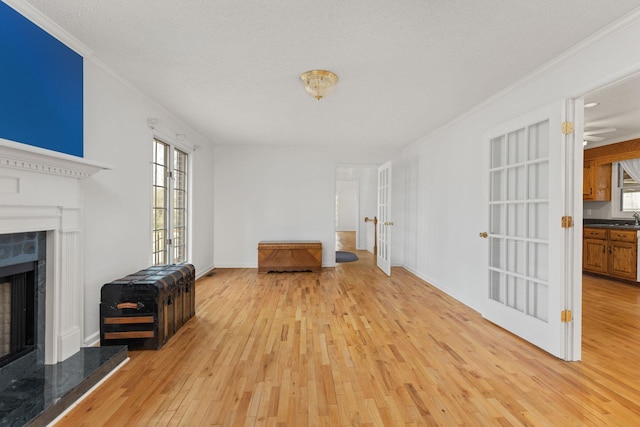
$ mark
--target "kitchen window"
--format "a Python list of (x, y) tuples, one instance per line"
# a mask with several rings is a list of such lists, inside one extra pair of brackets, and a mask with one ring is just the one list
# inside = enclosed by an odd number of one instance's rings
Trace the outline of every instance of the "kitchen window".
[(189, 161), (187, 153), (154, 137), (153, 144), (153, 186), (152, 205), (153, 219), (152, 242), (152, 265), (161, 265), (187, 262), (188, 256), (187, 250), (188, 246), (188, 169)]
[(640, 211), (640, 184), (622, 167), (621, 163), (614, 162), (612, 166), (612, 217), (617, 218), (631, 218), (633, 213)]

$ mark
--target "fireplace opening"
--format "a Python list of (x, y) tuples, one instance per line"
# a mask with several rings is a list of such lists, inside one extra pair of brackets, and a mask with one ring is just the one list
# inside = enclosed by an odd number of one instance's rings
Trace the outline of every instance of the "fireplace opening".
[(4, 267), (0, 267), (0, 367), (5, 365), (35, 350), (37, 345), (37, 280), (36, 276), (37, 268), (37, 262), (25, 262)]

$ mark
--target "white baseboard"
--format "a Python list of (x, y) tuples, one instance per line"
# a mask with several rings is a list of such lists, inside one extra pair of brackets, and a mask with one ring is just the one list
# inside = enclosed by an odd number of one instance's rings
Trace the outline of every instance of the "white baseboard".
[(196, 280), (206, 275), (216, 268), (212, 265), (200, 269), (200, 273), (196, 272), (196, 276), (195, 278)]
[(405, 265), (403, 268), (424, 281), (435, 287), (449, 296), (455, 299), (459, 302), (481, 314), (483, 310), (478, 306), (463, 296), (458, 294), (454, 292), (450, 289), (416, 270)]
[(87, 347), (92, 347), (97, 346), (100, 342), (100, 335), (99, 331), (98, 331), (84, 338), (84, 346)]

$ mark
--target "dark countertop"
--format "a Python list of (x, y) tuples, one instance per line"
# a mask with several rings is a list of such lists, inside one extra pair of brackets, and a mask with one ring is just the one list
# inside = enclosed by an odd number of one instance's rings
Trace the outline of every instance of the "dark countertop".
[(623, 220), (601, 219), (593, 219), (584, 219), (583, 224), (584, 227), (601, 228), (612, 229), (635, 230), (640, 230), (640, 225), (635, 225), (634, 220)]

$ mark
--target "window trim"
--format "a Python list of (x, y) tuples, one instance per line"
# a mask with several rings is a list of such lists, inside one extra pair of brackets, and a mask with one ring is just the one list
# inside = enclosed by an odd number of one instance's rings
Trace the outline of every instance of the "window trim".
[(189, 262), (190, 258), (190, 242), (191, 238), (190, 229), (191, 229), (190, 206), (191, 193), (190, 192), (191, 186), (190, 182), (191, 168), (189, 160), (191, 155), (182, 149), (176, 146), (171, 146), (171, 152), (172, 174), (170, 180), (171, 184), (171, 194), (170, 199), (172, 216), (170, 222), (172, 232), (171, 235), (172, 244), (170, 245), (171, 257), (172, 261), (175, 257), (176, 246), (174, 243), (175, 239), (176, 221), (176, 210), (178, 209), (175, 198), (176, 190), (177, 171), (175, 167), (176, 161), (176, 151), (178, 151), (186, 156), (185, 163), (184, 177), (185, 195), (186, 200), (183, 207), (184, 211), (184, 230), (185, 236), (184, 251), (185, 251), (183, 263)]
[[(164, 260), (168, 263), (170, 246), (165, 242), (169, 237), (170, 224), (169, 220), (170, 210), (170, 184), (167, 176), (168, 166), (171, 162), (171, 146), (155, 136), (152, 140), (152, 145), (151, 174), (152, 178), (151, 189), (151, 241), (151, 265), (159, 265), (156, 260), (160, 253), (164, 253)], [(164, 210), (164, 239), (165, 241), (164, 248), (156, 246), (156, 237), (155, 233), (161, 229), (156, 229), (156, 209), (159, 208), (155, 203), (155, 192), (157, 188), (156, 183), (156, 166), (161, 165), (165, 174), (164, 179), (160, 187), (164, 189), (164, 205), (160, 208)], [(164, 152), (164, 161), (162, 164), (157, 162), (156, 153), (159, 144), (163, 144), (161, 148)]]
[[(147, 205), (151, 207), (150, 239), (150, 263), (154, 266), (154, 247), (153, 234), (154, 230), (153, 199), (153, 177), (155, 160), (153, 150), (156, 140), (168, 145), (169, 149), (169, 157), (168, 161), (169, 169), (173, 174), (174, 160), (174, 150), (179, 150), (183, 152), (187, 155), (186, 167), (187, 171), (186, 184), (187, 188), (186, 193), (187, 198), (186, 203), (186, 237), (187, 241), (185, 247), (186, 254), (184, 263), (190, 263), (192, 259), (193, 223), (193, 211), (192, 207), (193, 199), (193, 155), (195, 148), (187, 143), (183, 135), (176, 134), (176, 138), (168, 137), (167, 133), (160, 131), (156, 128), (152, 128), (152, 142), (151, 159), (150, 164), (151, 170), (149, 175), (152, 181), (148, 187), (151, 188), (149, 204)], [(169, 178), (167, 211), (168, 217), (169, 238), (173, 239), (173, 225), (174, 203), (173, 204), (174, 193), (173, 178)], [(173, 257), (174, 245), (167, 245), (167, 262), (171, 264)]]
[(621, 166), (619, 162), (612, 162), (611, 193), (611, 217), (617, 219), (633, 219), (634, 211), (623, 211), (621, 206), (622, 200), (622, 190), (623, 188), (620, 184), (620, 170)]

